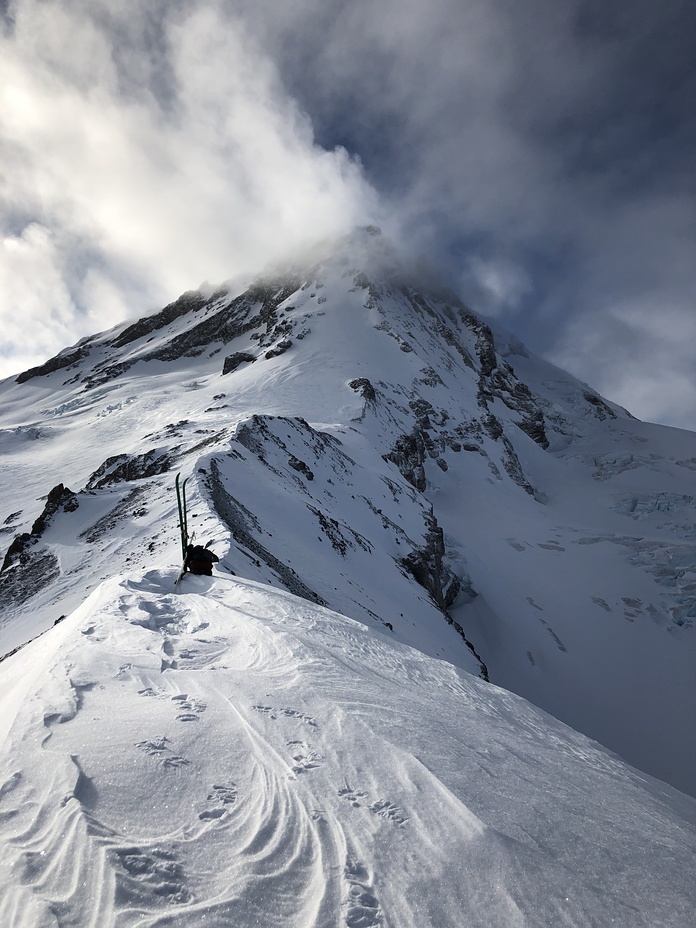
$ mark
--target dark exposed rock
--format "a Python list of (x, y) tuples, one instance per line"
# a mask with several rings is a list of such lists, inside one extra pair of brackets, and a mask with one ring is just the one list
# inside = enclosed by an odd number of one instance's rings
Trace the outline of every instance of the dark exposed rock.
[(187, 291), (174, 302), (168, 305), (158, 313), (140, 319), (125, 329), (111, 344), (116, 348), (120, 348), (169, 324), (186, 313), (199, 310), (206, 304), (207, 300), (199, 291)]
[(329, 540), (332, 546), (341, 556), (345, 557), (349, 548), (354, 549), (356, 544), (368, 553), (372, 553), (373, 547), (369, 540), (349, 526), (328, 515), (313, 505), (308, 505), (308, 509), (314, 514), (318, 521), (322, 532)]
[(355, 276), (353, 281), (355, 289), (370, 289), (371, 283), (365, 274), (361, 272)]
[[(452, 329), (441, 320), (418, 289), (410, 286), (400, 286), (399, 290), (420, 314), (424, 313), (430, 317), (429, 324), (435, 332), (441, 336), (445, 342), (456, 350), (467, 367), (474, 370), (474, 363), (471, 355)], [(462, 304), (452, 295), (453, 301), (463, 308)], [(448, 316), (452, 317), (452, 310), (448, 307), (444, 308), (449, 310)], [(478, 323), (479, 319), (471, 314), (472, 318)]]
[(588, 391), (583, 392), (583, 397), (593, 408), (594, 415), (600, 420), (613, 419), (617, 418), (616, 414), (601, 397)]
[(446, 620), (457, 632), (463, 640), (469, 650), (479, 663), (480, 667), (480, 676), (485, 682), (490, 682), (489, 672), (487, 666), (475, 648), (472, 642), (468, 639), (464, 630), (460, 623), (456, 622), (446, 610), (444, 614)]
[(504, 445), (503, 466), (510, 477), (523, 489), (531, 496), (536, 496), (534, 488), (527, 479), (523, 471), (521, 464), (513, 447), (507, 436), (503, 435), (501, 439)]
[(59, 511), (71, 512), (77, 509), (79, 504), (76, 494), (61, 484), (59, 484), (49, 492), (43, 511), (34, 522), (30, 533), (23, 533), (15, 537), (6, 552), (0, 572), (0, 595), (5, 604), (21, 605), (60, 575), (59, 561), (47, 547), (38, 547), (41, 537)]
[(44, 509), (32, 526), (31, 535), (37, 538), (41, 536), (48, 526), (58, 511), (71, 512), (76, 510), (79, 505), (77, 495), (72, 491), (61, 483), (56, 486), (49, 492)]
[[(124, 373), (137, 362), (154, 360), (167, 361), (176, 360), (182, 357), (195, 357), (200, 355), (216, 342), (225, 344), (252, 330), (259, 330), (260, 345), (276, 338), (291, 328), (289, 323), (277, 321), (277, 307), (301, 286), (300, 277), (291, 276), (287, 278), (260, 281), (253, 285), (244, 293), (224, 305), (197, 324), (169, 340), (166, 344), (150, 352), (124, 362), (115, 363), (110, 359), (95, 366), (94, 372), (86, 381), (86, 389), (100, 385)], [(179, 315), (198, 310), (220, 298), (224, 290), (205, 300), (199, 293), (186, 294), (168, 308), (169, 312)]]
[(349, 382), (349, 387), (357, 392), (368, 402), (372, 403), (376, 402), (376, 391), (369, 379), (362, 377), (354, 379)]
[(314, 480), (314, 475), (306, 463), (293, 456), (291, 456), (288, 462), (290, 467), (299, 472), (304, 474), (309, 481)]
[(0, 575), (14, 565), (20, 562), (21, 556), (32, 542), (32, 537), (30, 533), (24, 532), (16, 536), (11, 543), (6, 552), (0, 572)]
[(62, 353), (41, 365), (32, 368), (19, 374), (16, 378), (16, 383), (21, 384), (33, 378), (46, 375), (58, 370), (66, 368), (77, 363), (87, 357), (89, 353), (89, 349), (85, 344), (65, 353)]
[(35, 594), (55, 580), (60, 574), (59, 562), (55, 555), (45, 547), (30, 547), (20, 553), (18, 562), (13, 565), (13, 569), (6, 569), (6, 563), (0, 572), (0, 596), (5, 607), (11, 605), (20, 605), (32, 598)]
[(86, 485), (87, 489), (94, 490), (118, 483), (146, 478), (164, 473), (170, 470), (173, 462), (174, 455), (177, 449), (169, 449), (165, 451), (156, 448), (139, 455), (122, 454), (108, 457), (90, 477)]
[(423, 492), (426, 488), (426, 481), (424, 465), (428, 452), (428, 446), (429, 440), (426, 433), (417, 427), (411, 433), (399, 437), (391, 451), (383, 455), (383, 459), (396, 465), (404, 478), (419, 491)]
[(512, 444), (506, 435), (499, 420), (489, 412), (481, 420), (481, 424), (489, 436), (503, 445), (503, 456), (502, 463), (509, 476), (530, 495), (535, 496), (534, 489), (525, 476), (520, 462)]
[(431, 387), (444, 385), (444, 382), (437, 372), (431, 367), (425, 367), (422, 372), (423, 375), (418, 382), (427, 386), (431, 386)]
[(292, 341), (289, 339), (282, 339), (276, 346), (265, 353), (265, 359), (271, 359), (281, 355), (287, 351), (292, 345)]
[(547, 437), (543, 412), (536, 404), (528, 387), (516, 379), (513, 369), (505, 363), (504, 368), (496, 367), (489, 377), (482, 379), (480, 386), (480, 394), (487, 399), (499, 397), (511, 411), (519, 413), (521, 417), (517, 424), (530, 437), (545, 450), (549, 447), (549, 442)]
[[(440, 609), (448, 623), (453, 626), (479, 663), (482, 678), (488, 682), (489, 676), (487, 667), (467, 637), (461, 625), (454, 620), (447, 610), (454, 602), (462, 588), (462, 580), (451, 571), (444, 562), (445, 550), (444, 535), (431, 510), (428, 522), (424, 546), (413, 550), (400, 562), (403, 567), (430, 595)], [(467, 577), (464, 588), (472, 595), (477, 595), (472, 591), (470, 582)]]
[(243, 363), (252, 363), (256, 360), (256, 356), (248, 352), (235, 352), (224, 359), (222, 375), (225, 375), (233, 372)]
[(401, 563), (417, 582), (427, 590), (440, 609), (445, 610), (455, 601), (460, 588), (460, 581), (444, 563), (443, 559), (445, 554), (444, 534), (431, 511), (425, 536), (426, 542), (424, 547), (415, 549), (402, 559)]

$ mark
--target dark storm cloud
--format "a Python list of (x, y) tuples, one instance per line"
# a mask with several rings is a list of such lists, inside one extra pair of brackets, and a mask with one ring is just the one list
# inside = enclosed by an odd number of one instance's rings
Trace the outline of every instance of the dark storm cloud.
[(692, 330), (696, 284), (695, 184), (696, 144), (694, 43), (696, 8), (683, 3), (499, 2), (436, 0), (427, 3), (394, 1), (315, 4), (296, 0), (270, 19), (263, 4), (244, 5), (246, 20), (272, 50), (288, 87), (311, 117), (319, 141), (328, 147), (337, 141), (360, 155), (367, 173), (416, 247), (437, 261), (478, 309), (499, 315), (532, 344), (638, 413), (696, 427), (696, 357), (687, 336)]

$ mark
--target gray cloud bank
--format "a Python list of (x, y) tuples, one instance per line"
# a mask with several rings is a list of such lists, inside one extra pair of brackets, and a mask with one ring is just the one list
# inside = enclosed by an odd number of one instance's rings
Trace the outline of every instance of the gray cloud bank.
[(213, 282), (253, 271), (291, 247), (371, 219), (399, 230), (406, 244), (433, 259), (475, 309), (495, 315), (537, 350), (643, 417), (696, 429), (696, 215), (693, 39), (696, 9), (677, 0), (601, 3), (597, 0), (497, 0), (245, 0), (109, 4), (103, 0), (19, 0), (8, 8), (0, 50), (0, 216), (3, 231), (0, 283), (5, 372), (32, 364), (81, 335), (155, 307), (207, 277)]

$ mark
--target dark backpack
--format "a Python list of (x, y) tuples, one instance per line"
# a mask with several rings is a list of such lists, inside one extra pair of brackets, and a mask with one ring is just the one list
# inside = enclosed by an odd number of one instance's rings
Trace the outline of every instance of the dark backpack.
[(211, 576), (213, 563), (219, 561), (218, 557), (206, 547), (199, 545), (188, 545), (184, 569), (194, 574), (199, 574)]

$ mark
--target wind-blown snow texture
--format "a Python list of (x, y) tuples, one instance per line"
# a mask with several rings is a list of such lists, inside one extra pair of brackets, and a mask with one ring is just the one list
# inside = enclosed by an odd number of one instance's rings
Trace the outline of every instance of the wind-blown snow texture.
[(696, 837), (694, 801), (635, 772), (592, 742), (517, 697), (334, 613), (255, 582), (188, 577), (175, 594), (175, 572), (150, 571), (107, 581), (62, 625), (19, 653), (12, 664), (1, 715), (8, 734), (0, 775), (0, 860), (5, 875), (0, 920), (4, 926), (227, 926), (438, 926), (562, 925), (686, 926), (696, 900), (689, 863)]
[[(5, 739), (0, 807), (2, 860), (13, 877), (2, 925), (203, 924), (393, 925), (518, 924), (686, 924), (694, 805), (485, 681), (508, 687), (682, 791), (696, 792), (694, 634), (696, 575), (696, 434), (639, 422), (568, 375), (533, 357), (510, 335), (497, 333), (421, 272), (406, 270), (376, 229), (366, 229), (244, 289), (191, 292), (157, 314), (85, 340), (43, 365), (0, 385), (0, 434), (4, 464), (0, 516), (6, 551), (0, 572), (0, 654), (42, 637), (0, 664)], [(189, 476), (190, 526), (223, 557), (214, 583), (188, 577), (175, 594), (173, 566), (181, 559), (172, 476)], [(664, 846), (682, 861), (670, 869)]]

